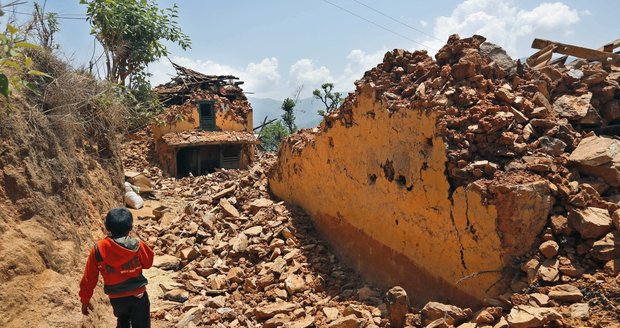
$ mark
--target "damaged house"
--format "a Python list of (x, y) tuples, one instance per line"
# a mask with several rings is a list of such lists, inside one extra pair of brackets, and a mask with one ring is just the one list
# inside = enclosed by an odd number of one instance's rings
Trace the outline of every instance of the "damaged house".
[(257, 141), (253, 133), (252, 108), (240, 86), (243, 82), (233, 75), (221, 76), (205, 75), (172, 63), (178, 73), (171, 82), (155, 87), (159, 98), (166, 108), (159, 118), (160, 123), (153, 126), (156, 153), (163, 170), (176, 177), (203, 175), (213, 171), (217, 168), (234, 169), (245, 169), (251, 163)]

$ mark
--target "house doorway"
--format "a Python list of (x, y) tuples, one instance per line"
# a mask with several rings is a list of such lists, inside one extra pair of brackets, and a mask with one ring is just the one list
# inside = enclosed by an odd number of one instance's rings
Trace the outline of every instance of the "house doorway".
[(235, 169), (240, 168), (241, 149), (241, 145), (210, 145), (206, 146), (186, 147), (178, 150), (176, 155), (177, 177), (179, 178), (188, 176), (190, 173), (194, 176), (203, 175), (214, 172), (216, 168)]

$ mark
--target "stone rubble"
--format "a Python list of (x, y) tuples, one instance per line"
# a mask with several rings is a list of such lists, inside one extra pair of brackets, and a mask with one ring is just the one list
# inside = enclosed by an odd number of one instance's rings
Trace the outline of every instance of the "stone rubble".
[[(620, 248), (620, 140), (583, 132), (584, 128), (605, 127), (620, 120), (620, 72), (596, 63), (582, 63), (571, 68), (548, 67), (517, 73), (524, 69), (477, 36), (465, 39), (453, 35), (434, 60), (423, 51), (409, 52), (398, 50), (386, 53), (383, 63), (369, 71), (357, 84), (371, 83), (383, 100), (391, 103), (394, 110), (404, 110), (409, 106), (431, 110), (446, 109), (441, 123), (449, 130), (447, 173), (455, 186), (474, 183), (492, 195), (501, 194), (501, 181), (531, 182), (544, 180), (556, 198), (548, 221), (537, 244), (517, 266), (513, 291), (487, 300), (485, 306), (475, 311), (433, 301), (418, 309), (411, 308), (409, 296), (397, 286), (385, 292), (369, 286), (342, 265), (316, 235), (306, 214), (271, 198), (265, 174), (275, 159), (266, 155), (247, 171), (223, 170), (204, 176), (179, 179), (167, 178), (152, 163), (152, 151), (144, 135), (125, 144), (123, 154), (126, 167), (142, 173), (155, 182), (154, 195), (179, 211), (164, 214), (160, 218), (146, 217), (137, 231), (157, 252), (155, 267), (178, 272), (177, 286), (162, 286), (164, 301), (154, 311), (154, 317), (180, 327), (206, 326), (221, 327), (521, 327), (565, 326), (572, 320), (614, 323), (593, 315), (595, 310), (620, 311), (619, 300), (605, 297), (606, 289), (618, 290)], [(347, 99), (340, 111), (326, 118), (325, 128), (341, 119), (347, 122)], [(288, 142), (303, 138), (301, 134), (292, 136)]]

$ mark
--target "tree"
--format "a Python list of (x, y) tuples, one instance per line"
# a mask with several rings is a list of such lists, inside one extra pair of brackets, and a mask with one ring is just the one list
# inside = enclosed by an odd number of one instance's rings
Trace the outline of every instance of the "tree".
[(32, 27), (34, 29), (36, 40), (40, 46), (47, 50), (57, 49), (58, 47), (54, 39), (55, 34), (60, 31), (58, 17), (58, 13), (52, 12), (45, 12), (46, 0), (42, 6), (36, 2), (34, 4)]
[(262, 129), (261, 134), (261, 144), (263, 148), (267, 151), (277, 151), (279, 145), (282, 139), (288, 135), (289, 133), (285, 125), (282, 120), (278, 120), (267, 125)]
[(330, 113), (340, 106), (343, 100), (340, 92), (333, 92), (334, 84), (332, 83), (325, 83), (320, 86), (322, 90), (316, 89), (313, 92), (314, 98), (319, 99), (323, 104), (325, 106), (325, 110), (322, 109), (317, 111), (319, 115), (324, 116)]
[(87, 16), (92, 28), (91, 33), (102, 45), (106, 60), (107, 80), (124, 85), (126, 80), (130, 75), (143, 70), (150, 63), (170, 53), (161, 41), (165, 40), (176, 43), (185, 51), (191, 44), (189, 37), (182, 32), (176, 20), (178, 16), (178, 8), (176, 4), (169, 8), (159, 9), (155, 1), (151, 0), (80, 0), (81, 4), (87, 5)]
[(288, 129), (289, 134), (294, 132), (298, 129), (295, 123), (294, 107), (296, 106), (296, 101), (292, 99), (287, 97), (283, 102), (281, 108), (284, 112), (281, 117), (284, 124)]

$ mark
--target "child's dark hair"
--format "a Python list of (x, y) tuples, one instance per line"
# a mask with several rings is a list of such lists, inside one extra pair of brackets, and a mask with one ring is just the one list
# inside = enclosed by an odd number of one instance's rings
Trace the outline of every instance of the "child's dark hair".
[(113, 208), (107, 213), (105, 221), (105, 226), (107, 230), (111, 233), (113, 237), (120, 237), (128, 235), (132, 228), (133, 222), (133, 218), (132, 214), (128, 209), (124, 208)]

